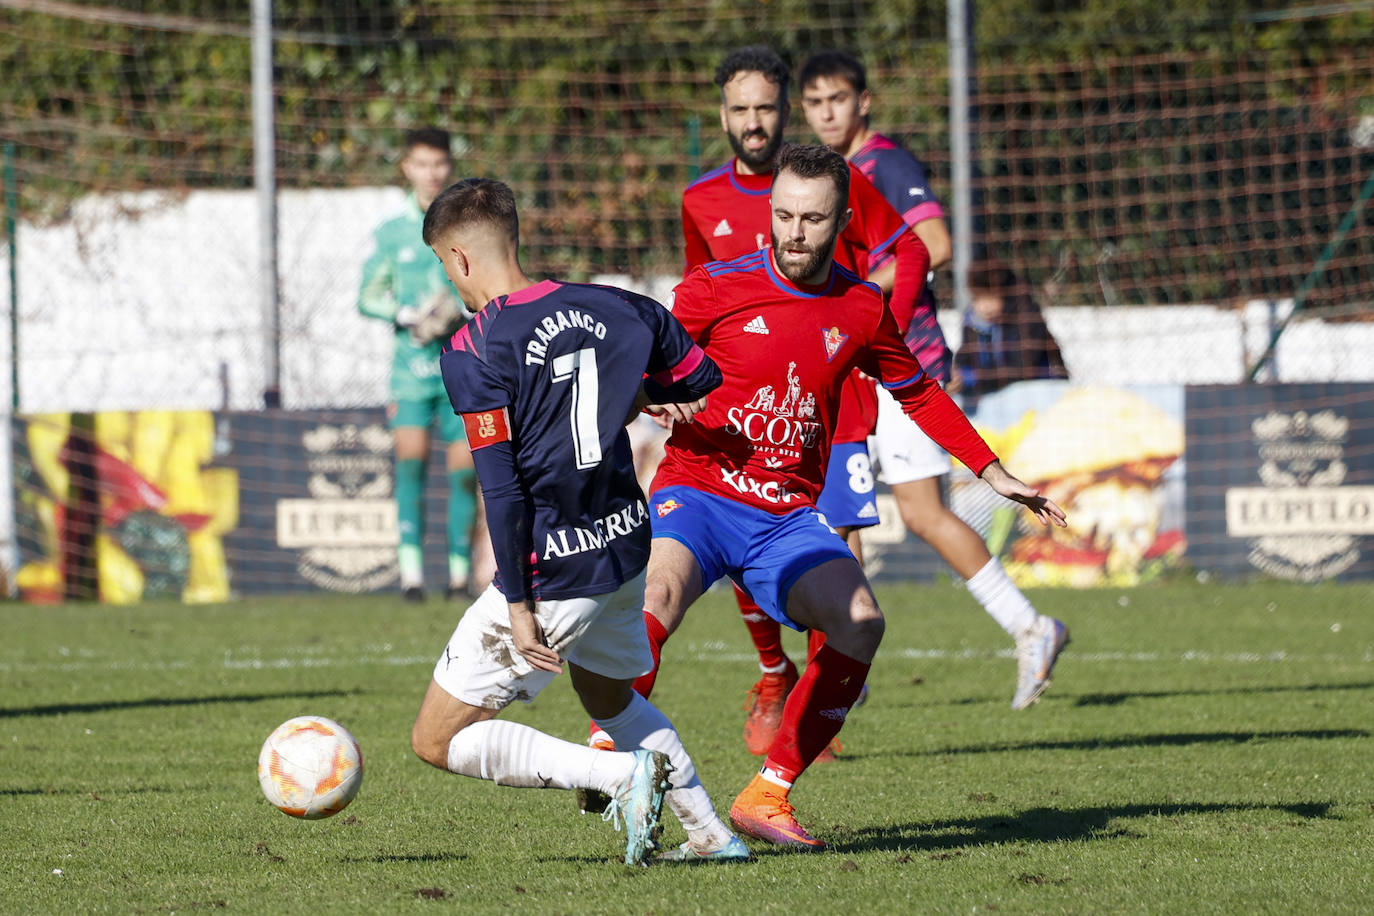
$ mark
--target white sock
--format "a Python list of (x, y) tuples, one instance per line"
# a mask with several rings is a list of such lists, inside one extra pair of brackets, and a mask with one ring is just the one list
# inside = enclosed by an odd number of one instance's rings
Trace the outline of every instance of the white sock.
[(638, 693), (634, 693), (627, 708), (612, 718), (595, 720), (596, 725), (611, 735), (618, 749), (645, 748), (667, 754), (674, 769), (670, 776), (671, 789), (665, 794), (665, 802), (682, 823), (694, 848), (700, 851), (712, 851), (725, 845), (733, 835), (718, 816), (674, 727), (664, 714)]
[(1029, 630), (1038, 617), (1036, 610), (1008, 576), (997, 558), (992, 557), (986, 565), (967, 581), (968, 590), (973, 596), (1007, 633), (1017, 638)]
[(592, 789), (614, 795), (634, 769), (633, 754), (598, 750), (556, 738), (521, 724), (493, 719), (472, 723), (452, 737), (448, 750), (447, 765), (450, 772), (495, 782), (500, 785), (531, 788)]
[(794, 783), (783, 778), (777, 771), (770, 767), (765, 766), (761, 768), (759, 775), (765, 780), (786, 790), (790, 790), (793, 787)]

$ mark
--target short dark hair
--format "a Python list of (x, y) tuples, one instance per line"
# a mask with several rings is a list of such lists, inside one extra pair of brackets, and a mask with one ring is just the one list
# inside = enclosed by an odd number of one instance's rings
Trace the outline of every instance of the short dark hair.
[(805, 61), (799, 72), (798, 83), (803, 89), (818, 79), (827, 77), (845, 79), (856, 92), (860, 93), (868, 89), (865, 68), (855, 56), (846, 52), (837, 50), (828, 50), (813, 54)]
[(518, 245), (518, 217), (514, 195), (510, 187), (499, 181), (487, 178), (468, 178), (451, 185), (439, 194), (426, 210), (421, 237), (426, 245), (432, 246), (436, 240), (454, 229), (476, 224), (485, 224), (505, 234), (512, 244)]
[(723, 86), (740, 73), (755, 72), (761, 73), (766, 79), (780, 88), (781, 99), (786, 102), (790, 80), (790, 71), (779, 55), (770, 48), (762, 45), (751, 45), (734, 50), (727, 54), (715, 71), (714, 84), (723, 91)]
[(779, 153), (775, 163), (773, 179), (786, 172), (805, 179), (830, 178), (838, 192), (837, 213), (842, 213), (848, 204), (850, 181), (850, 165), (842, 155), (823, 145), (788, 144), (784, 146)]
[(432, 125), (406, 131), (404, 142), (404, 149), (408, 153), (417, 146), (425, 146), (440, 150), (447, 154), (451, 155), (451, 140), (448, 132)]

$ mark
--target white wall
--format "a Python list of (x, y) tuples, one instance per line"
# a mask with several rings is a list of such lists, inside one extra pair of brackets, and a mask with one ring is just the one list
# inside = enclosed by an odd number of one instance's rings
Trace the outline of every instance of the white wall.
[[(256, 210), (252, 191), (197, 191), (183, 194), (152, 192), (89, 196), (74, 203), (67, 221), (46, 227), (21, 224), (18, 230), (22, 412), (164, 408), (254, 408), (262, 406), (264, 337), (257, 282)], [(373, 226), (399, 209), (404, 196), (397, 187), (281, 192), (279, 216), (283, 404), (288, 407), (359, 406), (385, 402), (391, 329), (356, 312), (356, 296)], [(1100, 384), (1239, 383), (1293, 303), (1254, 302), (1240, 309), (1204, 305), (1049, 308), (1045, 314), (1075, 381)], [(1280, 339), (1272, 381), (1374, 380), (1374, 323), (1333, 324), (1300, 317)], [(12, 549), (8, 449), (0, 462), (0, 556)], [(619, 283), (663, 299), (676, 280), (672, 275), (635, 280), (608, 274), (597, 281)], [(959, 339), (957, 315), (947, 310), (940, 317), (953, 346)], [(8, 257), (0, 251), (0, 293), (8, 306)], [(0, 410), (10, 403), (9, 371), (0, 372)], [(8, 352), (8, 320), (0, 326), (5, 356)]]
[[(198, 191), (179, 195), (155, 192), (85, 197), (74, 205), (69, 221), (49, 227), (21, 226), (18, 232), (22, 409), (27, 412), (165, 407), (218, 408), (225, 402), (221, 371), (227, 372), (229, 407), (251, 409), (261, 404), (265, 344), (256, 277), (255, 202), (251, 192)], [(395, 188), (282, 192), (279, 210), (283, 403), (291, 407), (374, 405), (385, 399), (390, 329), (355, 312), (355, 299), (374, 224), (400, 207), (403, 193)], [(1240, 310), (1207, 305), (1050, 308), (1045, 315), (1074, 378), (1089, 383), (1223, 383), (1240, 381), (1269, 338), (1272, 319), (1265, 303), (1254, 303)], [(1277, 357), (1278, 381), (1374, 379), (1374, 324), (1298, 319), (1282, 338)], [(633, 286), (662, 299), (675, 277), (632, 279), (608, 275), (597, 279)], [(950, 310), (940, 316), (953, 343), (958, 340), (957, 316)], [(0, 403), (8, 403), (9, 374), (0, 372)]]

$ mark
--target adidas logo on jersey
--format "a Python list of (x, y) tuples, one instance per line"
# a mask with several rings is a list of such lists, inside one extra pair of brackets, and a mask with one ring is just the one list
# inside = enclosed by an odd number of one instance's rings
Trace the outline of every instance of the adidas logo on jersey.
[(744, 327), (744, 331), (748, 333), (753, 333), (766, 335), (770, 333), (768, 328), (765, 323), (763, 318), (760, 314), (748, 322)]
[(726, 219), (722, 219), (713, 232), (713, 237), (721, 237), (733, 234), (733, 230), (732, 228)]
[(870, 501), (864, 504), (857, 514), (858, 517), (864, 519), (878, 517), (878, 511), (874, 502)]

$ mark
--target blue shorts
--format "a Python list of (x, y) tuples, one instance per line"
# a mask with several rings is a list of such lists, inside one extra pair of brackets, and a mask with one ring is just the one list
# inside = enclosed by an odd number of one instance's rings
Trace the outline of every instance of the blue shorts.
[(832, 527), (839, 528), (861, 528), (877, 525), (879, 520), (874, 493), (874, 481), (866, 442), (834, 443), (830, 454), (823, 489), (817, 501), (817, 508)]
[(657, 491), (651, 499), (653, 536), (674, 539), (691, 551), (702, 573), (704, 589), (723, 576), (730, 576), (770, 617), (794, 629), (804, 629), (785, 613), (788, 592), (802, 575), (825, 562), (839, 558), (854, 559), (845, 543), (812, 506), (777, 515), (686, 486), (670, 486)]

